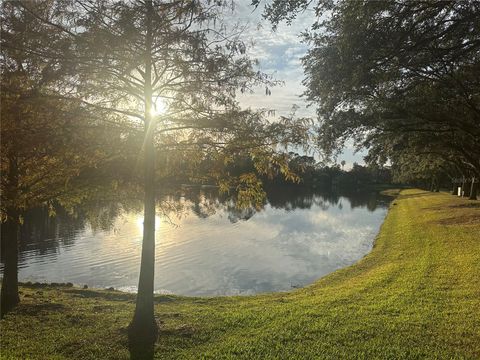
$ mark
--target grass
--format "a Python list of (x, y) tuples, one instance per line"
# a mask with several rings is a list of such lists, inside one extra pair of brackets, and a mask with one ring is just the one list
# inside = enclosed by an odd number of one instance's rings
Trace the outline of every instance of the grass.
[[(353, 266), (337, 271), (319, 280), (310, 286), (290, 292), (244, 297), (199, 298), (160, 296), (156, 297), (156, 315), (161, 328), (155, 354), (157, 359), (390, 359), (480, 359), (480, 203), (463, 199), (444, 193), (431, 193), (418, 190), (402, 190), (393, 202), (371, 253)], [(47, 287), (42, 288), (22, 286), (22, 306), (1, 321), (1, 359), (129, 359), (126, 329), (134, 309), (134, 296), (119, 292)]]

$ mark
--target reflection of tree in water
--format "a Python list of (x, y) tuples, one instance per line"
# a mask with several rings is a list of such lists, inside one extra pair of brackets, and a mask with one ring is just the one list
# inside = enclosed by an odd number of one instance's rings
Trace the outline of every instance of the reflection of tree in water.
[(260, 210), (253, 207), (241, 208), (236, 207), (234, 204), (231, 204), (225, 208), (228, 213), (228, 218), (231, 223), (235, 223), (241, 220), (246, 221), (248, 220), (256, 214)]
[(253, 216), (258, 211), (262, 210), (264, 208), (256, 208), (252, 206), (240, 208), (236, 204), (232, 195), (228, 194), (220, 194), (216, 188), (201, 188), (197, 187), (188, 189), (188, 192), (185, 192), (183, 196), (191, 203), (191, 210), (198, 218), (207, 218), (215, 214), (219, 211), (227, 212), (229, 221), (232, 223), (238, 222), (240, 220), (247, 220)]
[(288, 211), (293, 211), (297, 209), (309, 209), (315, 206), (325, 210), (333, 206), (343, 209), (342, 198), (346, 198), (349, 203), (351, 209), (359, 207), (366, 208), (370, 211), (375, 211), (378, 206), (386, 207), (390, 200), (386, 197), (374, 192), (361, 192), (339, 193), (298, 186), (276, 186), (266, 188), (267, 199), (263, 206), (259, 207), (252, 206), (244, 208), (240, 208), (235, 204), (233, 196), (226, 194), (219, 194), (216, 188), (208, 188), (194, 187), (190, 188), (182, 194), (182, 197), (191, 203), (190, 210), (200, 218), (207, 218), (221, 211), (228, 213), (228, 218), (232, 223), (242, 220), (248, 220), (256, 213), (265, 209), (265, 205), (269, 204), (272, 208), (281, 209)]
[[(159, 196), (158, 206), (159, 214), (165, 219), (173, 216), (180, 217), (184, 214), (192, 213), (200, 218), (205, 219), (221, 212), (226, 213), (230, 222), (246, 221), (253, 217), (257, 212), (264, 210), (267, 204), (276, 209), (283, 209), (290, 211), (315, 207), (326, 210), (330, 207), (335, 206), (342, 210), (345, 197), (350, 204), (350, 208), (364, 207), (371, 211), (376, 210), (378, 206), (387, 207), (389, 199), (377, 193), (366, 192), (344, 193), (324, 192), (299, 186), (276, 187), (266, 188), (267, 199), (263, 206), (238, 208), (232, 194), (219, 194), (217, 189), (213, 187), (184, 187)], [(89, 226), (93, 233), (113, 231), (117, 219), (125, 213), (141, 213), (143, 209), (141, 198), (138, 194), (126, 194), (118, 191), (118, 197), (124, 196), (123, 199), (109, 197), (92, 198), (67, 210), (59, 206), (55, 206), (55, 216), (50, 216), (48, 208), (40, 208), (29, 211), (24, 215), (24, 222), (20, 230), (20, 261), (25, 260), (25, 251), (34, 251), (40, 255), (56, 254), (59, 248), (71, 246), (76, 238), (76, 234)]]
[(309, 209), (313, 206), (316, 206), (323, 210), (327, 210), (330, 207), (336, 207), (342, 211), (344, 205), (341, 198), (346, 198), (350, 205), (350, 209), (361, 208), (366, 208), (373, 213), (379, 206), (383, 207), (387, 207), (390, 199), (376, 192), (361, 191), (349, 192), (341, 192), (323, 191), (320, 189), (312, 189), (300, 187), (280, 187), (278, 188), (267, 189), (267, 193), (268, 201), (273, 208), (285, 209), (288, 211), (299, 209)]
[(84, 225), (83, 219), (72, 217), (62, 208), (56, 209), (56, 216), (50, 216), (49, 208), (43, 207), (42, 208), (32, 209), (24, 214), (24, 220), (23, 224), (20, 228), (20, 242), (19, 246), (21, 255), (25, 251), (32, 250), (41, 255), (56, 253), (59, 246), (69, 246), (73, 244), (75, 233), (79, 230), (83, 229)]
[(340, 200), (340, 195), (332, 192), (322, 192), (319, 190), (312, 189), (305, 187), (275, 187), (266, 190), (269, 204), (274, 208), (283, 209), (290, 211), (298, 209), (309, 209), (313, 206), (317, 206), (325, 211), (331, 206), (336, 206)]
[[(89, 226), (93, 233), (103, 231), (108, 232), (112, 230), (116, 219), (125, 212), (136, 211), (141, 211), (141, 202), (138, 200), (131, 200), (120, 202), (112, 198), (108, 199), (104, 198), (100, 199), (93, 198), (76, 205), (68, 208), (68, 210), (57, 204), (50, 209), (47, 206), (29, 210), (23, 214), (23, 223), (20, 228), (19, 257), (21, 263), (25, 258), (25, 253), (33, 251), (37, 254), (43, 256), (58, 253), (59, 248), (72, 246), (78, 233), (84, 230)], [(2, 256), (1, 261), (5, 262)]]
[(375, 211), (379, 207), (387, 207), (390, 200), (389, 198), (378, 193), (374, 192), (356, 192), (352, 194), (346, 194), (350, 202), (351, 209), (358, 207), (365, 207), (371, 212)]
[[(69, 246), (73, 245), (75, 232), (84, 228), (84, 220), (75, 217), (71, 217), (63, 208), (56, 209), (56, 216), (51, 216), (49, 209), (45, 207), (29, 210), (23, 214), (23, 223), (19, 230), (19, 236), (20, 240), (19, 245), (19, 261), (22, 262), (25, 257), (24, 255), (26, 251), (33, 251), (37, 254), (42, 256), (57, 253), (60, 246)], [(3, 253), (0, 261), (4, 262)], [(4, 229), (2, 226), (2, 239)]]
[(216, 189), (201, 189), (197, 187), (191, 187), (184, 190), (183, 195), (184, 199), (191, 204), (189, 207), (192, 212), (198, 217), (204, 219), (209, 217), (215, 214), (222, 206), (227, 200), (226, 195), (218, 194), (218, 190), (217, 192)]

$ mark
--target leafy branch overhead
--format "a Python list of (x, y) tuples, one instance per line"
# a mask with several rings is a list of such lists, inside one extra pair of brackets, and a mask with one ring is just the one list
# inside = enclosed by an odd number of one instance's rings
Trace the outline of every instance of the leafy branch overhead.
[(317, 107), (319, 129), (317, 142), (326, 155), (335, 155), (349, 139), (353, 138), (358, 148), (366, 147), (370, 151), (367, 160), (371, 163), (391, 163), (400, 178), (412, 171), (399, 158), (408, 158), (416, 163), (433, 161), (427, 173), (448, 171), (452, 176), (471, 174), (480, 175), (480, 84), (478, 75), (480, 67), (480, 3), (475, 1), (325, 1), (276, 0), (266, 3), (264, 16), (275, 25), (284, 20), (289, 21), (307, 8), (315, 10), (317, 20), (303, 33), (303, 39), (310, 47), (303, 61), (305, 73), (306, 98)]

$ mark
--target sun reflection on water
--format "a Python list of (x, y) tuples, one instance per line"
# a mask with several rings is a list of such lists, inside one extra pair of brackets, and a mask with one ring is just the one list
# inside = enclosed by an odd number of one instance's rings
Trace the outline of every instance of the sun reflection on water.
[[(134, 221), (137, 227), (139, 234), (142, 235), (143, 233), (144, 222), (144, 218), (143, 214), (139, 214), (135, 217)], [(155, 216), (155, 229), (156, 231), (160, 230), (162, 220), (160, 216)]]

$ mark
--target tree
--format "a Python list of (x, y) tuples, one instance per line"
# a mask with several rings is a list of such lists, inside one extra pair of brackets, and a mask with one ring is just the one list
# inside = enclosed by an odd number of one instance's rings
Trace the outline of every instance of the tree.
[[(1, 126), (1, 221), (6, 230), (2, 242), (6, 260), (2, 282), (1, 299), (1, 317), (14, 308), (19, 301), (17, 268), (18, 250), (18, 228), (26, 211), (38, 206), (50, 206), (55, 201), (72, 202), (83, 196), (84, 188), (73, 181), (82, 173), (118, 155), (118, 147), (123, 141), (120, 133), (112, 130), (103, 120), (108, 114), (104, 112), (91, 113), (77, 102), (68, 101), (62, 95), (66, 88), (66, 81), (75, 71), (69, 64), (39, 55), (43, 48), (41, 44), (47, 43), (68, 52), (70, 44), (61, 31), (48, 26), (14, 2), (3, 2), (2, 6), (1, 31)], [(46, 17), (57, 8), (50, 2), (39, 3), (36, 13)]]
[(240, 200), (253, 197), (258, 199), (264, 196), (259, 179), (252, 172), (233, 178), (219, 166), (227, 164), (239, 153), (247, 154), (252, 158), (257, 171), (267, 174), (278, 170), (287, 177), (295, 177), (288, 167), (288, 157), (281, 152), (281, 147), (291, 143), (303, 143), (307, 137), (305, 120), (291, 122), (286, 119), (272, 123), (267, 122), (261, 113), (240, 110), (235, 99), (236, 90), (247, 91), (255, 84), (274, 85), (274, 81), (254, 69), (255, 62), (246, 55), (246, 47), (240, 36), (241, 28), (222, 22), (221, 16), (228, 6), (223, 2), (201, 1), (171, 1), (149, 0), (128, 2), (79, 0), (73, 3), (64, 0), (63, 15), (53, 19), (47, 19), (37, 12), (37, 3), (21, 2), (21, 7), (45, 24), (61, 31), (74, 43), (75, 55), (67, 54), (54, 47), (41, 51), (42, 56), (49, 59), (61, 59), (74, 66), (79, 75), (69, 78), (72, 97), (87, 108), (123, 115), (130, 119), (131, 127), (144, 127), (144, 137), (141, 151), (144, 170), (145, 203), (141, 266), (135, 314), (129, 328), (130, 339), (151, 343), (157, 332), (153, 304), (153, 294), (155, 235), (156, 152), (183, 151), (193, 164), (199, 163), (208, 155), (218, 166), (211, 167), (209, 176), (217, 181), (225, 192), (234, 186)]
[[(304, 38), (310, 45), (310, 50), (303, 60), (307, 99), (316, 104), (320, 123), (319, 144), (327, 155), (338, 151), (347, 139), (354, 138), (358, 147), (370, 148), (369, 161), (381, 163), (398, 158), (395, 154), (399, 147), (404, 155), (408, 150), (412, 155), (436, 152), (438, 158), (454, 156), (462, 171), (478, 175), (480, 171), (480, 107), (478, 70), (480, 66), (480, 6), (478, 2), (433, 1), (399, 2), (365, 1), (317, 1), (315, 7), (318, 18)], [(312, 2), (299, 0), (274, 0), (266, 9), (265, 15), (275, 24), (283, 20), (290, 19)], [(408, 149), (404, 146), (405, 142), (414, 145)]]

